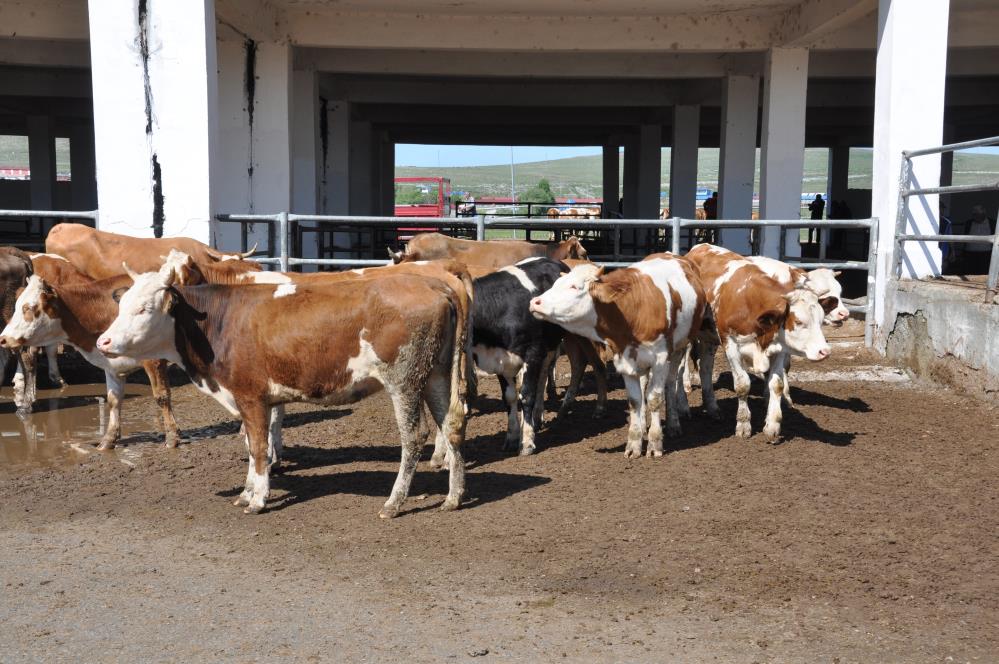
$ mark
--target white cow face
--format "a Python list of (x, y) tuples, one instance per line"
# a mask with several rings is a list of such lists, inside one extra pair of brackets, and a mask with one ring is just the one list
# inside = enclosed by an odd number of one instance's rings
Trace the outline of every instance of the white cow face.
[(97, 349), (108, 357), (125, 356), (141, 360), (158, 359), (172, 359), (176, 353), (174, 343), (175, 331), (173, 318), (171, 314), (175, 293), (171, 288), (177, 276), (172, 265), (164, 265), (159, 272), (139, 274), (129, 272), (134, 284), (120, 299), (118, 315), (109, 327), (97, 340)]
[(821, 328), (824, 317), (824, 312), (816, 295), (812, 291), (796, 289), (785, 295), (789, 302), (789, 319), (793, 317), (790, 327), (785, 326), (783, 333), (785, 344), (793, 354), (805, 356), (809, 360), (818, 361), (826, 358), (830, 353), (830, 347), (825, 338)]
[(603, 343), (596, 331), (597, 317), (596, 309), (590, 291), (590, 286), (595, 283), (603, 272), (603, 268), (588, 264), (577, 266), (557, 279), (549, 290), (531, 300), (529, 307), (531, 312), (536, 318), (556, 324), (573, 333)]
[(830, 325), (841, 325), (850, 315), (849, 311), (842, 302), (842, 286), (836, 278), (841, 272), (825, 268), (818, 268), (807, 273), (807, 279), (804, 286), (817, 295), (825, 313), (824, 322)]
[(62, 327), (60, 319), (54, 316), (55, 312), (51, 302), (57, 297), (52, 288), (37, 275), (32, 275), (16, 301), (11, 319), (0, 334), (0, 348), (16, 348), (22, 346), (43, 346), (58, 343), (66, 340), (66, 335)]

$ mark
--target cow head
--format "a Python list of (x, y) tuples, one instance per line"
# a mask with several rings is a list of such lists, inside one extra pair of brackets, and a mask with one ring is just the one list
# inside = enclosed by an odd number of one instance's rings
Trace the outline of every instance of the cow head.
[(782, 334), (783, 343), (792, 354), (803, 356), (812, 361), (824, 360), (830, 353), (830, 347), (825, 338), (821, 328), (825, 314), (817, 296), (809, 290), (795, 289), (784, 295), (788, 303), (787, 315), (783, 322)]
[(604, 341), (596, 333), (597, 314), (591, 289), (597, 284), (604, 271), (602, 267), (592, 264), (583, 264), (577, 266), (557, 279), (549, 290), (537, 297), (533, 298), (529, 306), (531, 312), (536, 318), (556, 324), (573, 333), (600, 342)]
[[(108, 328), (97, 340), (97, 349), (108, 357), (126, 356), (141, 360), (158, 359), (175, 359), (175, 327), (173, 319), (173, 310), (180, 296), (173, 287), (177, 280), (176, 264), (167, 263), (157, 272), (137, 274), (124, 265), (126, 271), (133, 280), (133, 286), (120, 298), (118, 315)], [(185, 253), (175, 258), (180, 261)]]
[(588, 260), (588, 254), (586, 250), (583, 246), (579, 238), (575, 236), (571, 236), (559, 244), (557, 255), (552, 258), (556, 260), (562, 260), (567, 258), (571, 259)]
[(187, 254), (181, 251), (175, 249), (171, 249), (170, 253), (165, 257), (161, 271), (172, 271), (175, 276), (175, 282), (179, 285), (191, 286), (206, 283), (206, 279), (202, 271), (191, 257)]
[(850, 316), (850, 312), (842, 302), (842, 286), (836, 278), (842, 273), (826, 268), (819, 268), (808, 272), (804, 286), (817, 295), (824, 312), (824, 323), (839, 326)]
[(67, 337), (63, 329), (56, 305), (58, 297), (50, 285), (37, 275), (33, 275), (28, 278), (27, 284), (17, 297), (11, 318), (0, 334), (0, 348), (17, 348), (23, 346), (42, 346), (63, 342)]

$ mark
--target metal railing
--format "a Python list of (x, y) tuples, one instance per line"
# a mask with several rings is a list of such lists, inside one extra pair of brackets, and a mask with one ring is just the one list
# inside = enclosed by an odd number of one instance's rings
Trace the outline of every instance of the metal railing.
[[(93, 221), (95, 226), (99, 215), (97, 210), (89, 211), (62, 211), (44, 210), (0, 209), (0, 223), (12, 220), (20, 220), (27, 223), (37, 219), (80, 219)], [(43, 250), (45, 232), (41, 228), (37, 234), (38, 241), (27, 241), (34, 234), (24, 231), (22, 240), (5, 241), (5, 244), (25, 249), (36, 249)]]
[[(865, 313), (865, 342), (870, 347), (873, 336), (878, 220), (874, 218), (858, 220), (698, 220), (675, 217), (668, 219), (543, 220), (478, 215), (472, 218), (435, 217), (417, 219), (422, 227), (474, 228), (477, 240), (485, 240), (487, 229), (520, 229), (530, 231), (597, 230), (613, 232), (613, 250), (610, 260), (598, 260), (601, 264), (611, 267), (626, 267), (636, 260), (621, 261), (621, 231), (647, 229), (669, 232), (671, 253), (681, 255), (681, 230), (688, 229), (838, 228), (868, 230), (870, 239), (867, 261), (808, 261), (785, 256), (786, 233), (781, 233), (780, 249), (781, 259), (803, 269), (827, 268), (838, 270), (867, 270), (867, 297), (864, 306), (848, 308)], [(392, 261), (375, 259), (303, 258), (290, 256), (291, 224), (303, 222), (332, 223), (362, 227), (396, 228), (413, 223), (417, 218), (335, 215), (304, 215), (282, 212), (275, 214), (225, 214), (216, 216), (220, 222), (277, 224), (278, 256), (253, 259), (264, 264), (277, 265), (282, 272), (294, 266), (306, 265), (348, 268), (386, 265)]]
[(915, 150), (906, 150), (901, 153), (903, 157), (899, 182), (899, 191), (896, 221), (894, 255), (891, 276), (896, 280), (901, 278), (905, 242), (923, 242), (930, 241), (954, 243), (991, 243), (991, 252), (986, 287), (986, 302), (991, 303), (999, 290), (999, 231), (988, 235), (905, 234), (908, 200), (914, 196), (937, 194), (956, 194), (999, 190), (999, 182), (986, 184), (954, 185), (910, 189), (912, 170), (912, 159), (916, 157), (978, 147), (999, 145), (999, 136)]

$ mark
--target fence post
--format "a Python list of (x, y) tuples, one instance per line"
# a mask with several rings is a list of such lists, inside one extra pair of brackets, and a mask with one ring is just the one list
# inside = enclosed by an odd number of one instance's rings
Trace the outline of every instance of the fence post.
[(991, 304), (999, 289), (999, 226), (993, 234), (993, 241), (989, 267), (987, 283), (986, 302)]
[(905, 220), (908, 200), (905, 194), (909, 191), (911, 172), (911, 160), (904, 152), (899, 180), (899, 190), (896, 219), (893, 260), (891, 273), (885, 277), (897, 279), (901, 278), (901, 271), (904, 254), (904, 243), (898, 238), (905, 233), (906, 218)]
[(485, 215), (476, 215), (476, 239), (479, 241), (485, 241)]
[(284, 211), (278, 214), (279, 230), (280, 268), (282, 272), (289, 272), (289, 225), (288, 212)]
[(680, 218), (674, 216), (671, 220), (672, 229), (671, 230), (672, 235), (671, 240), (672, 253), (677, 256), (679, 256), (681, 251), (680, 244)]
[(865, 347), (870, 348), (873, 342), (877, 273), (877, 250), (879, 235), (879, 218), (875, 217), (870, 219), (867, 282), (867, 297), (865, 317)]
[(620, 252), (621, 232), (621, 228), (619, 224), (615, 224), (613, 232), (613, 247), (614, 261), (619, 263), (620, 259)]

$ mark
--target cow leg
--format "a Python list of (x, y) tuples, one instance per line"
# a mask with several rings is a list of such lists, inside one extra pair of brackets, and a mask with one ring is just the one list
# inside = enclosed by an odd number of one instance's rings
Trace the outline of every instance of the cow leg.
[(571, 373), (570, 383), (564, 393), (561, 405), (555, 419), (559, 420), (568, 412), (568, 408), (574, 401), (583, 377), (587, 364), (587, 360), (580, 343), (568, 335), (563, 342), (563, 349), (569, 361)]
[(120, 416), (122, 403), (124, 399), (124, 392), (125, 382), (124, 378), (106, 370), (105, 374), (107, 387), (108, 417), (108, 424), (104, 435), (97, 446), (98, 450), (112, 450), (120, 439), (121, 431), (121, 425)]
[(795, 407), (790, 392), (789, 374), (791, 363), (791, 359), (790, 354), (786, 354), (784, 359), (783, 392), (783, 397), (789, 407)]
[(35, 400), (35, 365), (34, 356), (30, 349), (22, 349), (16, 352), (17, 366), (13, 380), (13, 392), (17, 413), (24, 414), (30, 413)]
[(465, 491), (465, 469), (463, 457), (460, 452), (461, 423), (450, 420), (450, 377), (436, 372), (431, 377), (424, 391), (424, 398), (432, 417), (438, 428), (437, 440), (435, 444), (435, 457), (438, 444), (446, 451), (441, 453), (441, 465), (435, 467), (441, 468), (446, 461), (449, 471), (449, 491), (447, 497), (440, 507), (441, 511), (450, 511), (458, 508)]
[(392, 518), (397, 516), (408, 495), (423, 443), (419, 436), (422, 416), (422, 401), (418, 393), (402, 392), (394, 389), (390, 392), (400, 433), (401, 449), (401, 458), (399, 471), (388, 500), (379, 512), (380, 518)]
[(270, 410), (262, 401), (253, 401), (246, 403), (236, 403), (242, 417), (249, 446), (249, 462), (246, 487), (234, 504), (245, 505), (244, 514), (256, 514), (264, 509), (269, 493), (269, 478), (270, 464), (268, 435)]
[[(670, 362), (676, 364), (676, 377), (672, 382), (674, 391), (674, 395), (673, 399), (678, 417), (688, 419), (691, 417), (691, 413), (686, 389), (683, 384), (687, 381), (687, 355), (690, 351), (689, 345), (682, 353), (678, 353), (671, 357)], [(669, 403), (670, 397), (667, 391), (667, 408), (671, 407)]]
[(172, 412), (170, 388), (167, 372), (167, 362), (161, 360), (143, 362), (143, 366), (148, 376), (154, 397), (161, 413), (166, 448), (175, 448), (178, 444), (180, 438), (177, 424)]
[(701, 385), (702, 401), (708, 416), (715, 420), (720, 420), (720, 413), (713, 387), (713, 367), (717, 349), (717, 345), (702, 342), (699, 346), (698, 368)]
[(655, 364), (651, 369), (646, 390), (646, 406), (649, 425), (647, 437), (648, 441), (647, 456), (652, 457), (659, 457), (663, 455), (663, 435), (661, 421), (661, 411), (663, 406), (668, 356), (664, 353), (657, 353)]
[[(546, 379), (548, 375), (548, 371), (541, 372), (541, 381), (538, 387), (538, 392), (539, 398), (535, 399), (533, 414), (533, 421), (536, 430), (540, 430), (544, 425), (545, 400), (539, 396), (543, 393)], [(544, 362), (547, 370), (554, 366), (558, 356), (558, 351), (556, 350), (546, 356)]]
[(774, 357), (766, 379), (769, 391), (769, 395), (764, 432), (770, 442), (777, 442), (780, 437), (782, 414), (781, 406), (782, 394), (787, 391), (784, 370), (785, 362), (783, 357)]
[(642, 453), (642, 444), (646, 421), (645, 408), (645, 396), (642, 387), (642, 382), (637, 376), (624, 374), (623, 377), (628, 396), (629, 408), (629, 424), (628, 437), (625, 454), (629, 458), (639, 458)]
[(44, 346), (47, 362), (47, 370), (50, 381), (58, 388), (64, 388), (66, 384), (61, 375), (58, 364), (58, 347), (55, 345)]
[(548, 400), (552, 401), (556, 401), (558, 397), (557, 392), (556, 377), (555, 372), (556, 366), (556, 362), (561, 350), (561, 345), (560, 348), (555, 351), (555, 360), (552, 361), (545, 372), (547, 379), (544, 392)]
[(285, 409), (284, 404), (279, 404), (271, 407), (269, 412), (268, 433), (268, 455), (270, 459), (271, 472), (274, 473), (279, 465), (283, 454), (283, 421), (285, 413)]
[(539, 401), (543, 412), (544, 402), (544, 382), (547, 372), (547, 355), (540, 349), (525, 360), (520, 389), (520, 421), (522, 429), (519, 444), (519, 454), (523, 456), (533, 454), (536, 448), (534, 441), (536, 430), (539, 424), (536, 418)]
[(738, 401), (737, 419), (735, 433), (737, 437), (749, 438), (752, 432), (748, 402), (750, 388), (750, 380), (748, 372), (743, 367), (741, 354), (735, 342), (730, 339), (725, 346), (725, 351), (733, 378), (734, 386)]
[(678, 388), (679, 379), (678, 374), (685, 359), (683, 351), (676, 351), (668, 355), (666, 371), (666, 415), (667, 419), (666, 432), (671, 438), (681, 435), (682, 431), (680, 420), (681, 415), (689, 417), (689, 407), (686, 401), (686, 396), (683, 390)]
[(34, 347), (21, 350), (22, 359), (25, 368), (24, 397), (26, 404), (26, 408), (30, 411), (37, 399), (37, 355), (36, 350)]
[(509, 451), (519, 449), (521, 436), (521, 426), (519, 412), (519, 406), (518, 393), (515, 376), (498, 376), (502, 394), (508, 409), (508, 426), (503, 449)]

